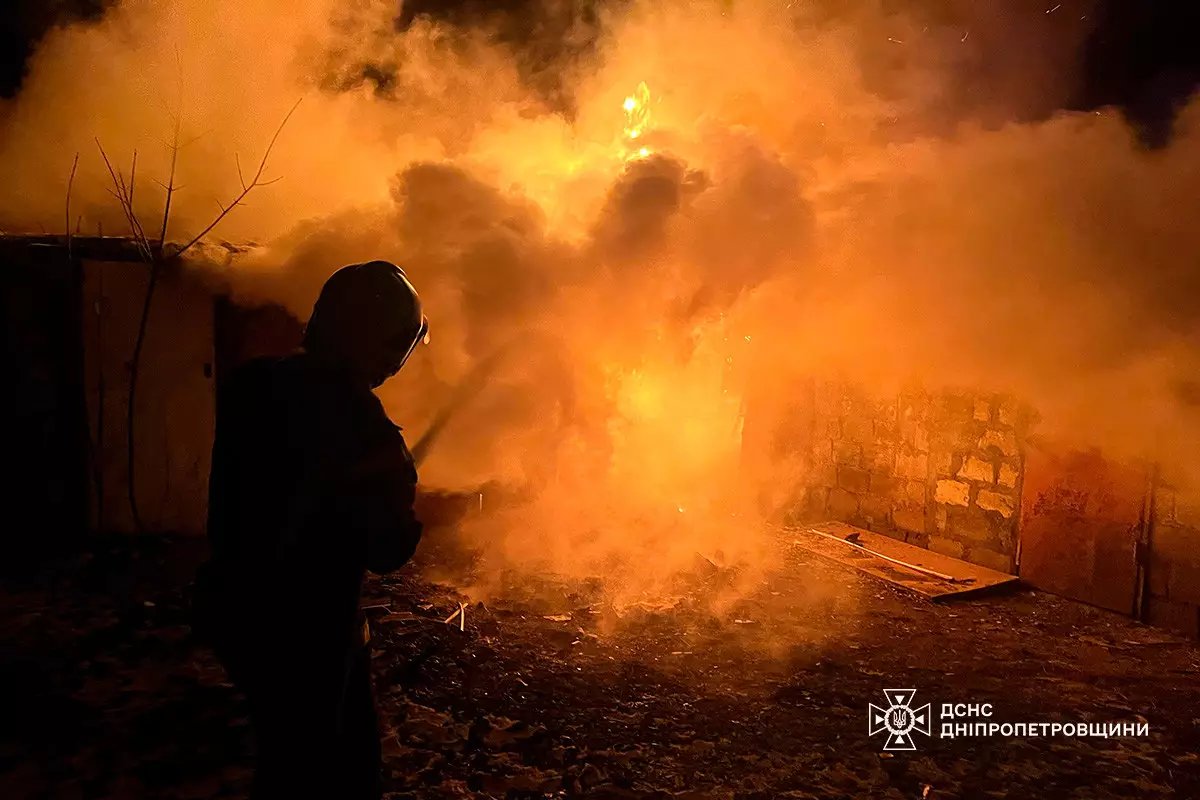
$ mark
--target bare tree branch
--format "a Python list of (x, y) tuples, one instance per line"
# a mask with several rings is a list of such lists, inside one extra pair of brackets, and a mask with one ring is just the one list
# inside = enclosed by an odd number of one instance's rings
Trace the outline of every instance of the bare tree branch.
[(193, 246), (205, 236), (235, 208), (240, 204), (250, 191), (259, 186), (265, 185), (261, 178), (271, 152), (280, 134), (302, 100), (301, 97), (291, 108), (285, 116), (271, 138), (255, 173), (249, 183), (245, 185), (242, 191), (227, 207), (223, 207), (222, 212), (205, 228), (177, 251), (175, 255), (181, 255)]
[(130, 364), (126, 421), (127, 455), (126, 488), (131, 516), (136, 530), (140, 532), (144, 529), (136, 498), (135, 419), (135, 402), (141, 353), (144, 342), (151, 300), (158, 274), (158, 263), (145, 238), (144, 232), (133, 205), (133, 181), (136, 171), (136, 149), (134, 152), (130, 185), (126, 183), (120, 171), (114, 168), (98, 138), (96, 142), (115, 189), (109, 190), (116, 198), (125, 215), (141, 257), (149, 267), (149, 281), (138, 331)]
[[(175, 114), (169, 177), (166, 184), (154, 181), (167, 192), (158, 238), (152, 246), (134, 207), (137, 153), (134, 149), (129, 182), (120, 170), (114, 167), (98, 138), (96, 142), (108, 172), (113, 187), (105, 189), (117, 200), (125, 216), (140, 255), (149, 267), (149, 280), (144, 298), (141, 317), (130, 364), (126, 427), (127, 441), (127, 482), (128, 500), (135, 527), (140, 531), (143, 527), (136, 499), (136, 472), (135, 401), (141, 355), (146, 337), (152, 301), (162, 265), (170, 258), (178, 258), (215, 228), (232, 210), (240, 205), (254, 188), (277, 182), (280, 178), (264, 180), (263, 175), (269, 157), (283, 129), (301, 102), (297, 100), (282, 120), (268, 143), (256, 171), (247, 183), (238, 158), (234, 155), (241, 191), (227, 206), (217, 201), (220, 212), (207, 227), (169, 256), (165, 251), (173, 196), (181, 187), (175, 185), (176, 168), (180, 149), (200, 137), (180, 143), (182, 108)], [(67, 220), (69, 225), (70, 182), (69, 182)]]
[[(148, 282), (130, 364), (126, 422), (127, 492), (131, 515), (136, 529), (140, 531), (144, 529), (138, 506), (136, 492), (136, 395), (141, 357), (146, 337), (153, 297), (163, 262), (176, 170), (182, 114), (181, 106), (174, 116), (175, 127), (171, 148), (171, 165), (167, 184), (164, 188), (166, 195), (161, 225), (156, 249), (152, 248), (134, 206), (134, 193), (136, 182), (137, 150), (133, 152), (130, 181), (126, 185), (122, 174), (113, 168), (97, 138), (97, 143), (116, 189), (116, 193), (142, 255), (149, 267)], [(181, 76), (180, 99), (182, 104), (182, 80)], [(179, 58), (176, 50), (177, 63)]]

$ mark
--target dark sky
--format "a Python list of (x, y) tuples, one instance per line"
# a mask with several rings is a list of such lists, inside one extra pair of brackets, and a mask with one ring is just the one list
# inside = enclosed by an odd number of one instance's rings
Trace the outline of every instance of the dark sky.
[[(1090, 109), (1107, 105), (1119, 105), (1139, 128), (1148, 143), (1160, 143), (1169, 135), (1170, 123), (1178, 107), (1200, 83), (1200, 0), (1095, 0), (1090, 4), (1091, 28), (1083, 49), (1082, 71), (1061, 106), (1072, 109)], [(0, 96), (11, 96), (19, 89), (26, 58), (40, 36), (55, 22), (98, 17), (107, 0), (5, 0), (7, 8), (0, 12)], [(537, 5), (537, 0), (410, 0), (405, 5), (405, 19), (418, 14), (430, 14), (466, 23), (485, 14), (505, 16), (505, 30), (519, 32), (525, 18), (521, 11)], [(1076, 2), (1045, 0), (1046, 10), (1025, 0), (983, 0), (1010, 14), (1067, 13)], [(948, 0), (892, 1), (886, 5), (896, 11), (918, 6), (923, 14), (955, 7)]]
[(1074, 105), (1086, 109), (1104, 105), (1120, 105), (1129, 117), (1144, 128), (1149, 138), (1161, 140), (1165, 136), (1174, 112), (1200, 83), (1200, 3), (1196, 0), (1107, 0), (1099, 4), (1101, 23), (1086, 44), (1083, 81)]

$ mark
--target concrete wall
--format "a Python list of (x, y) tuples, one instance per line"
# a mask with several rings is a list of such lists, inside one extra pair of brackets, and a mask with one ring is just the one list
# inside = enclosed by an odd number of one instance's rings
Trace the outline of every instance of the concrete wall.
[(1021, 444), (1031, 417), (1012, 400), (1001, 396), (912, 391), (884, 397), (872, 396), (859, 387), (828, 381), (812, 383), (811, 462), (802, 504), (804, 517), (837, 519), (998, 570), (1013, 572), (1022, 467)]

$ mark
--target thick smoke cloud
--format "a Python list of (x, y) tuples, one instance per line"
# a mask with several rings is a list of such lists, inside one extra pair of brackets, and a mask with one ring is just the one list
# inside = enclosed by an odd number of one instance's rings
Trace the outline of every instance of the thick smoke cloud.
[[(1200, 101), (1184, 108), (1169, 146), (1148, 151), (1117, 112), (1050, 113), (1074, 86), (1073, 59), (1088, 28), (1017, 3), (1002, 17), (973, 4), (930, 4), (903, 16), (874, 3), (774, 4), (731, 2), (614, 5), (545, 29), (573, 34), (563, 54), (534, 33), (517, 45), (492, 29), (413, 18), (398, 32), (390, 5), (257, 3), (122, 2), (98, 24), (55, 30), (40, 46), (23, 93), (2, 113), (0, 163), (11, 178), (0, 190), (0, 226), (15, 229), (60, 228), (65, 176), (75, 150), (83, 152), (75, 199), (86, 229), (122, 230), (94, 153), (93, 136), (124, 158), (138, 147), (138, 174), (165, 178), (165, 137), (180, 112), (186, 137), (173, 231), (196, 231), (238, 189), (234, 155), (255, 160), (287, 107), (304, 97), (268, 166), (283, 182), (257, 191), (217, 232), (258, 246), (226, 269), (198, 263), (244, 298), (279, 302), (303, 318), (324, 278), (342, 263), (386, 257), (404, 265), (427, 299), (433, 342), (382, 393), (398, 421), (418, 434), (478, 364), (496, 362), (491, 380), (447, 430), (421, 476), (430, 487), (519, 494), (470, 526), (496, 568), (552, 569), (574, 576), (606, 575), (616, 596), (662, 590), (697, 557), (760, 566), (762, 498), (786, 499), (793, 475), (783, 461), (766, 476), (739, 469), (746, 396), (773, 397), (760, 411), (784, 418), (799, 375), (835, 375), (885, 393), (903, 384), (971, 386), (1017, 394), (1039, 408), (1044, 433), (1197, 472), (1200, 230), (1192, 220), (1200, 186)], [(162, 197), (147, 182), (139, 209), (152, 218)]]

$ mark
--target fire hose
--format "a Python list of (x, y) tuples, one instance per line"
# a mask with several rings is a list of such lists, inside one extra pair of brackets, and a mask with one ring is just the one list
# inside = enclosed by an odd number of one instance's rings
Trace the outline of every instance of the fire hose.
[(488, 379), (512, 348), (511, 344), (502, 346), (476, 364), (453, 390), (448, 401), (434, 416), (426, 430), (410, 449), (414, 462), (419, 467), (446, 426), (467, 403), (478, 395), (484, 388)]
[[(535, 330), (526, 330), (517, 337), (502, 344), (477, 362), (460, 382), (453, 388), (447, 401), (436, 413), (426, 429), (410, 449), (415, 465), (420, 466), (443, 431), (459, 412), (482, 392), (497, 369), (518, 347), (545, 368), (559, 374), (565, 374), (569, 363), (568, 354), (559, 340), (550, 334)], [(569, 391), (560, 397), (560, 401), (568, 407), (573, 407), (574, 402)]]

